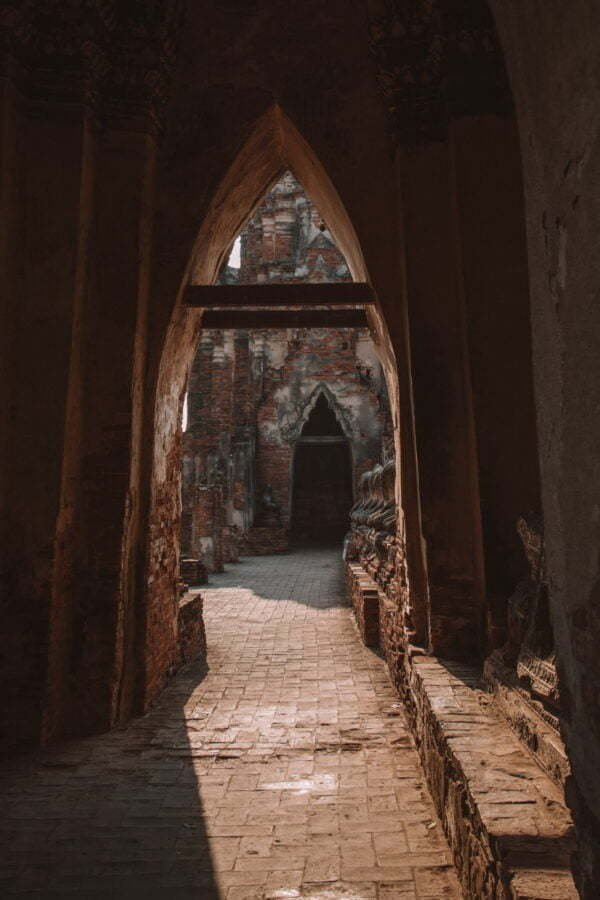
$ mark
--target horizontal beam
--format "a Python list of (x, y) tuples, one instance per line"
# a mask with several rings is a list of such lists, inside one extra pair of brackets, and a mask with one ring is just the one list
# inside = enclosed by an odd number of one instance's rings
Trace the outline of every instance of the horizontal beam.
[(368, 328), (368, 323), (364, 309), (315, 309), (293, 310), (220, 310), (207, 310), (202, 317), (202, 329), (275, 329), (298, 328)]
[(312, 305), (353, 307), (368, 305), (375, 302), (375, 296), (371, 284), (360, 282), (304, 283), (279, 284), (272, 283), (241, 285), (187, 285), (184, 295), (184, 305), (192, 307), (209, 309), (218, 308), (274, 307), (279, 306), (300, 308)]

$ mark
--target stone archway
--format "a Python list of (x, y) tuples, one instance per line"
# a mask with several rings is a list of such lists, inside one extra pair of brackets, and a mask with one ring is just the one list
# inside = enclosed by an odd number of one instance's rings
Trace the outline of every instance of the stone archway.
[[(202, 313), (183, 305), (183, 292), (187, 284), (213, 284), (234, 239), (259, 202), (263, 194), (284, 171), (291, 170), (306, 189), (327, 222), (328, 227), (347, 263), (354, 280), (369, 281), (367, 268), (355, 229), (333, 184), (315, 154), (280, 106), (275, 103), (260, 117), (227, 171), (206, 208), (200, 228), (195, 236), (183, 279), (179, 275), (178, 296), (164, 339), (153, 397), (152, 458), (147, 459), (149, 484), (145, 590), (140, 602), (142, 608), (154, 610), (143, 622), (143, 705), (147, 704), (160, 689), (166, 677), (165, 659), (174, 658), (176, 633), (172, 636), (169, 647), (165, 647), (164, 622), (176, 619), (176, 584), (178, 556), (178, 537), (174, 530), (166, 530), (160, 523), (177, 520), (179, 513), (179, 423), (187, 379), (202, 321)], [(379, 348), (390, 396), (398, 397), (396, 365), (390, 339), (380, 311), (374, 310), (368, 314)], [(163, 648), (158, 666), (156, 647)]]

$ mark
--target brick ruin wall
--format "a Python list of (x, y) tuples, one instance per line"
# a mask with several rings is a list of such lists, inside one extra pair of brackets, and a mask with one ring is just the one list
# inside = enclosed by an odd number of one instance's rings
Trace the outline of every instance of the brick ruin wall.
[[(381, 460), (384, 445), (389, 454), (391, 446), (391, 426), (384, 375), (369, 333), (363, 329), (290, 329), (254, 331), (205, 331), (201, 335), (189, 382), (187, 428), (183, 436), (182, 539), (182, 573), (193, 571), (192, 560), (200, 561), (208, 571), (221, 571), (224, 564), (245, 555), (285, 551), (289, 545), (292, 510), (294, 459), (303, 427), (321, 396), (326, 400), (347, 441), (351, 459), (352, 494), (356, 493), (360, 476)], [(240, 267), (224, 266), (219, 280), (224, 284), (351, 281), (350, 273), (324, 222), (293, 176), (288, 172), (268, 194), (240, 235)]]

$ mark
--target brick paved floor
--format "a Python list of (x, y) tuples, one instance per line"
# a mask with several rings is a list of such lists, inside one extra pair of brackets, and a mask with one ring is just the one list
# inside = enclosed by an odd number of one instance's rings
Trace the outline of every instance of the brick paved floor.
[(232, 900), (307, 898), (330, 900), (369, 898), (457, 898), (460, 894), (448, 847), (436, 817), (403, 718), (380, 658), (362, 646), (345, 602), (338, 551), (314, 550), (243, 560), (204, 588), (209, 654), (209, 673), (193, 663), (176, 677), (154, 710), (125, 729), (18, 761), (5, 772), (0, 796), (2, 852), (0, 896), (23, 893), (42, 898), (226, 898)]

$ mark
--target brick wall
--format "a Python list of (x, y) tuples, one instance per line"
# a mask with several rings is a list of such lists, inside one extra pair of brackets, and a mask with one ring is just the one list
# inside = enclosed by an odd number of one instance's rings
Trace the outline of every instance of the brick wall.
[[(320, 394), (324, 393), (348, 441), (354, 491), (361, 474), (380, 460), (382, 441), (392, 433), (382, 372), (368, 331), (357, 329), (298, 329), (275, 331), (203, 332), (190, 377), (188, 400), (188, 428), (183, 438), (182, 548), (187, 558), (202, 558), (209, 570), (219, 570), (224, 561), (235, 560), (238, 553), (278, 552), (288, 546), (292, 513), (295, 449), (303, 427)], [(266, 197), (241, 234), (241, 268), (224, 267), (220, 278), (225, 283), (351, 281), (349, 270), (320, 215), (291, 174), (287, 173)], [(264, 509), (263, 494), (269, 485), (278, 511)], [(221, 517), (216, 508), (216, 487), (221, 490)]]

